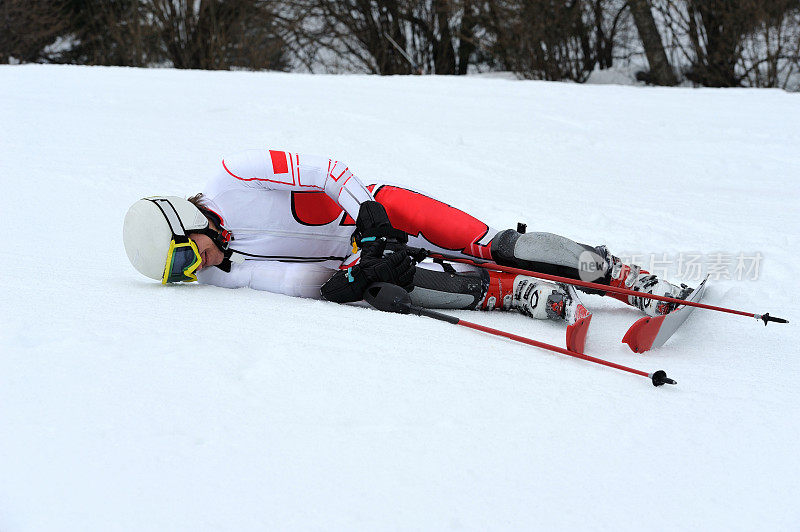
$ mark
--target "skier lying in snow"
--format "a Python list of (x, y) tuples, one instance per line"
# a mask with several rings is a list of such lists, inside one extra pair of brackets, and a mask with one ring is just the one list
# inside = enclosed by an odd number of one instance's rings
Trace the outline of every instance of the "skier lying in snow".
[[(461, 264), (415, 263), (405, 246), (493, 261), (500, 264), (654, 294), (685, 298), (689, 290), (663, 281), (638, 267), (623, 264), (603, 246), (591, 247), (548, 232), (521, 233), (512, 229), (498, 231), (466, 213), (412, 190), (386, 184), (364, 185), (342, 162), (319, 157), (266, 149), (241, 152), (225, 159), (202, 193), (186, 200), (176, 197), (152, 197), (137, 201), (129, 210), (124, 220), (123, 238), (129, 260), (140, 273), (163, 282), (195, 281), (230, 288), (246, 287), (289, 295), (325, 299), (341, 303), (361, 300), (367, 286), (379, 280), (399, 285), (409, 291), (413, 304), (429, 308), (470, 309), (513, 309), (537, 319), (564, 319), (566, 310), (578, 297), (570, 287), (520, 275), (490, 271)], [(669, 312), (675, 306), (644, 298), (608, 294), (653, 316)]]

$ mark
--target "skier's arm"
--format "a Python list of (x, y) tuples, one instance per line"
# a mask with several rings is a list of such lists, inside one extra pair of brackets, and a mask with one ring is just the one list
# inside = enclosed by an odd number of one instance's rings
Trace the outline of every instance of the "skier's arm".
[(269, 190), (298, 191), (323, 191), (343, 208), (351, 217), (356, 218), (362, 202), (373, 200), (372, 195), (363, 184), (349, 169), (344, 163), (331, 159), (282, 151), (268, 150), (248, 150), (225, 158), (222, 163), (226, 172), (239, 186)]
[(217, 268), (206, 268), (197, 273), (198, 279), (201, 283), (230, 288), (248, 288), (293, 296), (320, 299), (320, 287), (337, 271), (317, 264), (307, 263), (295, 263), (272, 261), (246, 261), (242, 264), (235, 265), (228, 274)]
[(321, 287), (321, 294), (324, 299), (340, 303), (347, 303), (361, 300), (366, 289), (374, 282), (386, 282), (400, 286), (410, 291), (413, 286), (415, 267), (413, 260), (406, 250), (407, 235), (391, 226), (384, 207), (376, 201), (368, 201), (361, 205), (356, 222), (357, 229), (354, 235), (362, 251), (359, 264), (337, 273)]

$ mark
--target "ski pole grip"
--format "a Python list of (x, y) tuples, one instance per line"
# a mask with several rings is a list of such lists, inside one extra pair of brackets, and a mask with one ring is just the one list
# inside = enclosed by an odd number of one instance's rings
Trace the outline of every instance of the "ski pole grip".
[(756, 319), (759, 319), (764, 322), (765, 326), (770, 322), (781, 323), (788, 323), (788, 320), (782, 318), (770, 316), (769, 313), (766, 313), (762, 315), (755, 315)]
[(377, 282), (370, 285), (364, 293), (364, 299), (372, 306), (377, 309), (382, 311), (406, 314), (411, 313), (411, 301), (408, 292), (399, 286), (384, 282)]

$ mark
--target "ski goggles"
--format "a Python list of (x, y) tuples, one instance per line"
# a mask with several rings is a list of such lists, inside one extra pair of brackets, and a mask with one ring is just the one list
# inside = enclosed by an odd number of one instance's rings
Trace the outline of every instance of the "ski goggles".
[(162, 277), (162, 284), (177, 282), (187, 282), (198, 281), (195, 272), (203, 261), (196, 244), (187, 235), (176, 209), (169, 200), (162, 198), (149, 199), (154, 202), (163, 213), (172, 233), (172, 238), (169, 245), (164, 273)]
[(167, 260), (164, 273), (162, 280), (162, 284), (177, 282), (187, 282), (198, 281), (195, 272), (202, 262), (202, 259), (196, 245), (192, 240), (185, 236), (181, 237), (177, 235), (171, 240), (168, 250)]

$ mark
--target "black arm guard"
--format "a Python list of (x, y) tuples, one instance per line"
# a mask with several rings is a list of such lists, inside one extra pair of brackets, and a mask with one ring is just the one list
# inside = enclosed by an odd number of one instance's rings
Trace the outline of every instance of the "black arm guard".
[(368, 201), (361, 204), (356, 222), (356, 232), (355, 237), (357, 242), (361, 243), (364, 238), (378, 238), (385, 237), (390, 242), (406, 243), (408, 240), (408, 235), (404, 232), (392, 227), (385, 209), (381, 204), (375, 201)]

